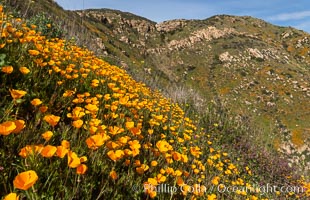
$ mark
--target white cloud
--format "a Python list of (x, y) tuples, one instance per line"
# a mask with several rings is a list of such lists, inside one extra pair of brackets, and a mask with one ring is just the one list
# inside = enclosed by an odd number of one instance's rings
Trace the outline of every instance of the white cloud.
[(294, 20), (303, 19), (307, 17), (310, 17), (310, 11), (303, 11), (301, 12), (297, 12), (285, 13), (272, 16), (268, 17), (269, 20), (274, 21), (283, 21)]

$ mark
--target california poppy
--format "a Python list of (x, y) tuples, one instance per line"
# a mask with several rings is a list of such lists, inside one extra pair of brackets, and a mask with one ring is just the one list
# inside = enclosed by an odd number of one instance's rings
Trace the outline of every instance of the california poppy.
[(56, 152), (57, 151), (57, 147), (50, 145), (46, 145), (48, 146), (45, 146), (42, 150), (40, 154), (44, 157), (49, 158), (53, 156)]
[(64, 158), (64, 157), (69, 151), (66, 147), (62, 146), (57, 146), (57, 148), (56, 155), (60, 158)]
[(56, 126), (60, 119), (60, 118), (61, 117), (57, 116), (50, 114), (52, 115), (48, 115), (44, 116), (43, 120), (50, 124), (52, 126)]
[(42, 102), (40, 99), (36, 98), (32, 100), (31, 103), (33, 106), (37, 106), (43, 103)]
[(79, 166), (81, 164), (80, 159), (75, 152), (69, 151), (67, 155), (68, 157), (68, 166), (71, 168), (75, 168)]
[(36, 56), (40, 54), (40, 52), (36, 50), (28, 50), (28, 53), (33, 56)]
[(13, 67), (11, 66), (5, 66), (1, 68), (1, 71), (7, 74), (11, 74), (13, 71)]
[(70, 142), (66, 140), (62, 140), (61, 142), (61, 146), (62, 146), (68, 149), (69, 147), (70, 149)]
[(156, 144), (156, 146), (159, 150), (161, 152), (167, 152), (168, 150), (172, 150), (172, 147), (167, 141), (163, 140), (159, 140)]
[(18, 197), (16, 193), (11, 193), (7, 195), (6, 195), (3, 200), (19, 200), (19, 195)]
[(20, 173), (16, 176), (13, 182), (14, 187), (23, 190), (27, 190), (35, 184), (38, 179), (38, 177), (35, 171), (31, 170)]
[(129, 130), (134, 127), (134, 122), (126, 122), (125, 125), (128, 130)]
[(41, 136), (46, 140), (44, 141), (49, 141), (53, 135), (53, 132), (51, 131), (48, 131), (44, 132)]
[(25, 121), (23, 120), (15, 120), (14, 122), (16, 126), (16, 127), (13, 131), (12, 133), (19, 133), (25, 126)]
[(107, 154), (111, 160), (116, 161), (120, 159), (125, 155), (123, 150), (116, 150), (115, 152), (112, 150), (110, 150)]
[(11, 89), (9, 90), (11, 95), (13, 99), (19, 99), (23, 97), (23, 96), (27, 94), (27, 92), (22, 90), (19, 90)]
[(88, 168), (87, 167), (85, 164), (80, 164), (76, 169), (76, 173), (79, 174), (85, 174)]
[(8, 135), (14, 131), (16, 127), (16, 124), (12, 121), (6, 121), (8, 122), (1, 123), (0, 126), (0, 135)]
[(86, 139), (86, 141), (88, 148), (95, 150), (97, 149), (104, 144), (104, 142), (110, 139), (110, 137), (108, 135), (104, 134), (97, 134), (95, 135), (94, 135)]
[(110, 177), (114, 180), (116, 180), (118, 178), (117, 174), (115, 170), (112, 170), (109, 174)]
[(19, 70), (22, 74), (27, 74), (31, 71), (26, 67), (20, 67)]
[(38, 109), (43, 113), (45, 113), (48, 109), (48, 107), (46, 106), (42, 106)]
[(81, 128), (83, 124), (83, 120), (78, 119), (78, 120), (73, 121), (72, 124), (75, 128)]

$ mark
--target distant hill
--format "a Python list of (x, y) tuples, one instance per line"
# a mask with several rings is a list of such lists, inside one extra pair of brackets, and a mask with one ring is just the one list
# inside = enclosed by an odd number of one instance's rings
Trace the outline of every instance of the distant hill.
[[(279, 148), (281, 144), (284, 149), (293, 146), (305, 151), (310, 139), (310, 109), (309, 105), (310, 93), (310, 76), (309, 72), (310, 60), (310, 35), (306, 32), (289, 27), (281, 27), (273, 25), (262, 20), (247, 16), (239, 16), (219, 15), (203, 20), (174, 20), (157, 23), (130, 13), (107, 9), (96, 9), (73, 11), (65, 11), (51, 0), (46, 0), (41, 4), (37, 3), (31, 5), (17, 0), (9, 2), (22, 14), (30, 18), (42, 11), (54, 19), (56, 24), (66, 30), (67, 39), (74, 37), (78, 44), (86, 46), (109, 62), (123, 67), (137, 80), (143, 81), (151, 87), (159, 89), (171, 97), (183, 101), (193, 98), (198, 107), (206, 102), (212, 101), (225, 107), (241, 120), (251, 120), (260, 128), (264, 130), (261, 140), (265, 140), (269, 144)], [(281, 141), (288, 141), (286, 145)], [(202, 112), (204, 107), (199, 108)], [(309, 153), (307, 159), (310, 159)]]
[[(261, 127), (265, 128), (266, 134), (286, 127), (293, 132), (297, 132), (300, 138), (293, 141), (298, 145), (306, 144), (306, 140), (309, 136), (310, 109), (309, 104), (310, 91), (309, 82), (310, 46), (309, 35), (305, 32), (288, 27), (275, 26), (264, 21), (247, 16), (243, 17), (224, 15), (215, 16), (204, 20), (173, 20), (157, 24), (147, 19), (123, 12), (105, 9), (95, 10), (75, 11), (86, 21), (94, 26), (102, 33), (110, 33), (104, 44), (108, 54), (113, 54), (122, 60), (114, 60), (119, 65), (123, 65), (132, 75), (146, 73), (143, 77), (159, 74), (162, 80), (156, 80), (163, 89), (170, 93), (176, 91), (166, 88), (172, 85), (178, 88), (185, 87), (193, 89), (205, 101), (216, 99), (226, 106), (236, 114), (246, 118), (250, 117)], [(123, 53), (120, 57), (118, 53)], [(113, 48), (109, 48), (111, 44)]]

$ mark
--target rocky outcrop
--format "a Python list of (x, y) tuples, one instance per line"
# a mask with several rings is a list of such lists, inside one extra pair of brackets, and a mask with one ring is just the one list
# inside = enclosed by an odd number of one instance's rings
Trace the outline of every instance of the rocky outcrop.
[(137, 20), (134, 19), (130, 20), (126, 20), (125, 23), (126, 23), (131, 27), (135, 29), (140, 33), (146, 33), (152, 31), (156, 30), (155, 29), (154, 25), (151, 24), (146, 21), (142, 20)]
[(160, 23), (159, 23), (155, 25), (157, 31), (160, 32), (166, 33), (178, 30), (181, 30), (186, 24), (186, 20), (171, 20), (167, 21), (164, 22)]

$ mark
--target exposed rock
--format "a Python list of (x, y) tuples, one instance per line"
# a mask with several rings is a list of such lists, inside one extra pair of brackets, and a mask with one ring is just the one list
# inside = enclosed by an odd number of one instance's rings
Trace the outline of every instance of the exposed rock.
[(281, 37), (282, 35), (282, 39), (284, 39), (289, 37), (294, 34), (291, 32), (286, 32), (282, 33)]
[(146, 21), (144, 20), (137, 20), (133, 19), (131, 20), (126, 20), (125, 22), (131, 27), (135, 29), (140, 33), (144, 33), (145, 34), (151, 31), (154, 31), (155, 29), (155, 27)]
[(264, 59), (264, 56), (258, 49), (254, 48), (249, 48), (247, 49), (249, 53), (249, 54), (255, 58), (259, 58)]
[(171, 32), (173, 31), (182, 29), (186, 24), (186, 20), (171, 20), (167, 21), (164, 22), (160, 23), (159, 23), (155, 25), (157, 31), (162, 32)]
[(217, 39), (233, 33), (237, 33), (234, 29), (230, 28), (225, 28), (222, 30), (212, 26), (209, 27), (204, 29), (198, 30), (194, 32), (187, 38), (179, 40), (173, 40), (168, 44), (168, 48), (171, 50), (175, 49), (178, 50), (184, 48), (191, 47), (195, 44), (202, 41), (210, 41), (213, 39)]
[(219, 60), (222, 62), (232, 62), (233, 58), (234, 57), (230, 55), (229, 52), (225, 52), (219, 55)]
[(119, 40), (128, 44), (129, 44), (129, 38), (125, 36), (122, 36)]

